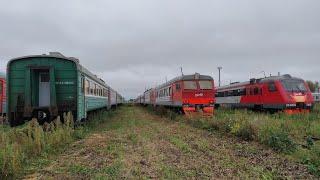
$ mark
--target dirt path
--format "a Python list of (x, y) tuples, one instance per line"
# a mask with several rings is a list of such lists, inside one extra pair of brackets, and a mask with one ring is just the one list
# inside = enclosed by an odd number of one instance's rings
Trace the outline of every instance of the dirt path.
[(194, 128), (184, 123), (171, 121), (151, 114), (142, 108), (136, 107), (122, 107), (112, 119), (103, 125), (104, 131), (90, 135), (88, 138), (75, 143), (64, 153), (58, 157), (48, 166), (34, 174), (28, 176), (25, 178), (46, 179), (117, 179), (121, 178), (138, 179), (150, 178), (161, 179), (197, 179), (230, 178), (241, 179), (272, 178), (312, 178), (305, 167), (289, 161), (254, 143), (249, 143), (240, 141), (234, 138), (221, 137), (217, 134), (211, 134), (207, 131)]

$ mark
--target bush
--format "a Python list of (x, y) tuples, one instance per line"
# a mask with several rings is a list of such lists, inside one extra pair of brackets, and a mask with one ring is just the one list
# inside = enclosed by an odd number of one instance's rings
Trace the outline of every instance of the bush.
[(242, 139), (247, 141), (251, 141), (255, 139), (256, 135), (256, 130), (254, 126), (247, 121), (246, 121), (244, 122), (243, 122), (238, 130), (238, 131), (235, 132), (236, 136), (240, 137)]
[(37, 120), (33, 119), (24, 126), (16, 128), (11, 129), (6, 132), (0, 132), (0, 143), (1, 147), (0, 152), (0, 179), (10, 179), (14, 178), (19, 175), (24, 165), (27, 161), (29, 157), (34, 157), (39, 155), (45, 151), (50, 152), (56, 151), (56, 147), (60, 146), (64, 146), (70, 142), (73, 138), (73, 117), (71, 113), (69, 113), (64, 115), (65, 122), (63, 125), (60, 121), (60, 118), (58, 118), (51, 123), (43, 126), (44, 127), (40, 126)]
[(278, 128), (266, 127), (266, 129), (263, 129), (259, 135), (260, 139), (261, 142), (266, 145), (270, 147), (274, 150), (279, 152), (290, 153), (295, 151), (297, 146), (294, 142), (289, 136), (288, 132), (286, 131), (282, 128)]
[(320, 145), (315, 145), (317, 146), (313, 146), (310, 151), (311, 151), (310, 154), (310, 158), (308, 163), (309, 169), (310, 171), (319, 176), (320, 176)]

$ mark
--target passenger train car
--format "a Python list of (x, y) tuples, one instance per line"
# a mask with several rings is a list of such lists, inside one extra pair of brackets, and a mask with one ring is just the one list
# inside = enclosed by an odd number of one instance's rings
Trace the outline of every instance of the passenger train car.
[(6, 75), (4, 73), (0, 73), (0, 115), (2, 116), (6, 114)]
[(21, 57), (13, 59), (7, 64), (7, 91), (8, 103), (7, 114), (9, 122), (12, 126), (20, 124), (29, 119), (35, 116), (41, 122), (48, 121), (66, 112), (72, 111), (76, 122), (87, 118), (87, 113), (91, 111), (103, 108), (110, 108), (122, 103), (124, 100), (122, 96), (110, 87), (103, 81), (80, 64), (78, 59), (71, 57), (66, 57), (61, 54), (56, 52), (48, 55), (34, 55)]
[(212, 77), (203, 75), (197, 73), (193, 75), (185, 75), (175, 78), (168, 82), (154, 88), (150, 89), (146, 91), (140, 96), (136, 99), (136, 103), (147, 105), (160, 106), (175, 108), (180, 109), (185, 113), (189, 115), (194, 112), (202, 112), (208, 115), (213, 115), (214, 111), (214, 105), (215, 101), (214, 94), (214, 81)]
[(257, 109), (274, 110), (278, 111), (279, 110), (284, 111), (289, 114), (304, 112), (309, 112), (312, 108), (314, 104), (314, 100), (307, 84), (304, 80), (287, 75), (281, 76), (273, 76), (260, 79), (251, 79), (250, 81), (241, 83), (233, 83), (229, 85), (217, 88), (216, 95), (216, 106), (221, 106), (237, 108), (248, 108)]

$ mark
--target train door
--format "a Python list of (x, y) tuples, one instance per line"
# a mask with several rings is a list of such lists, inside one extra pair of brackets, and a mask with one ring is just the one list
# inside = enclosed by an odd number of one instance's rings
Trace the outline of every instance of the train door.
[(260, 109), (262, 106), (262, 100), (263, 98), (262, 97), (263, 93), (262, 86), (258, 86), (256, 87), (257, 89), (257, 103)]
[(170, 85), (169, 88), (168, 92), (169, 91), (170, 102), (173, 104), (173, 93), (172, 88), (173, 90), (173, 85)]
[(44, 71), (39, 73), (39, 107), (49, 107), (50, 105), (50, 78), (49, 71)]
[(108, 96), (107, 94), (108, 98), (108, 108), (110, 109), (112, 105), (111, 102), (111, 89), (109, 86), (107, 90), (108, 92)]
[(80, 100), (81, 100), (83, 114), (85, 118), (87, 117), (86, 110), (86, 105), (85, 98), (87, 87), (87, 85), (84, 75), (81, 75), (81, 89), (82, 95)]

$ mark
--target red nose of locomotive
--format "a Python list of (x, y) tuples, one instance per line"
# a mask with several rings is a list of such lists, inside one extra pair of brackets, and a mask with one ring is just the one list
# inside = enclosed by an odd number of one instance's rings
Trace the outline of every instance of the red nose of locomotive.
[(289, 101), (288, 102), (286, 105), (286, 113), (291, 114), (308, 112), (312, 109), (314, 100), (311, 94), (306, 92), (307, 93), (301, 92), (288, 92), (287, 95)]
[(200, 91), (189, 92), (185, 92), (183, 95), (183, 109), (186, 114), (194, 112), (203, 112), (205, 116), (206, 115), (213, 115), (214, 111), (214, 95), (213, 90), (210, 90), (209, 92), (198, 90)]

